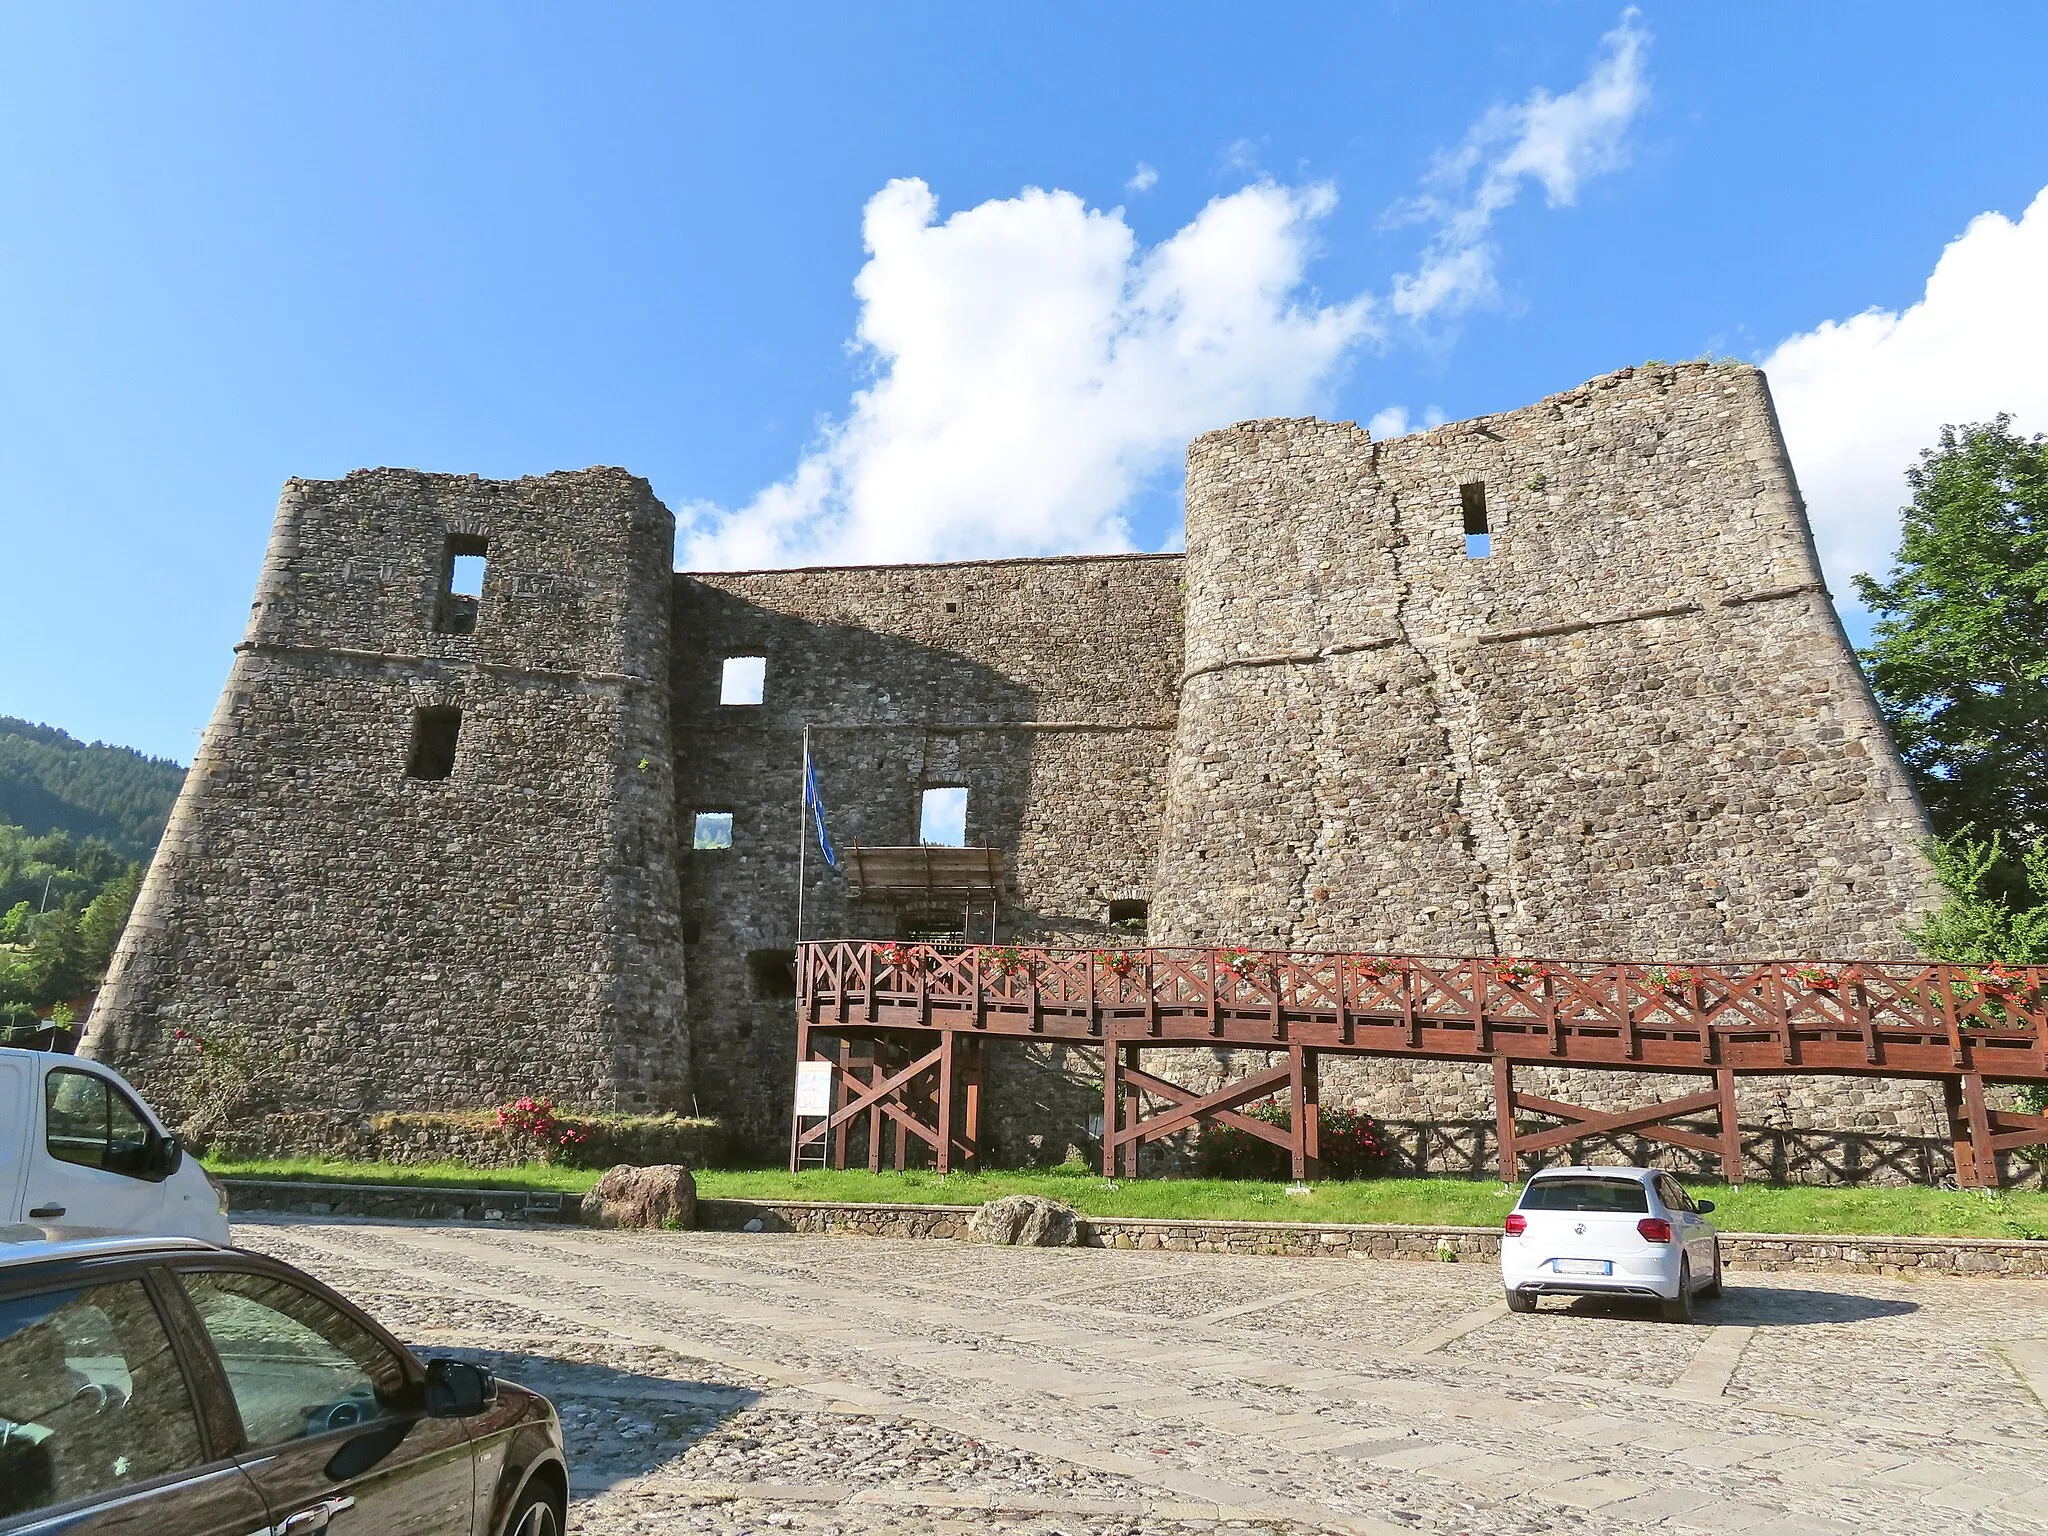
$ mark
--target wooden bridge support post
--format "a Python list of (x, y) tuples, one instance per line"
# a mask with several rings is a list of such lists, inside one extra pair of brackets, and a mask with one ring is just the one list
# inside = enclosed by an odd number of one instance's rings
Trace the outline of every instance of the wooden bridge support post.
[(1961, 1083), (1968, 1124), (1969, 1136), (1976, 1169), (1975, 1188), (1996, 1189), (2001, 1182), (1997, 1154), (1992, 1143), (1992, 1134), (1984, 1093), (1983, 1079), (1979, 1072), (1964, 1073)]
[[(868, 1113), (867, 1148), (870, 1173), (879, 1173), (881, 1166), (885, 1120), (879, 1101)], [(867, 1084), (871, 1089), (884, 1079), (883, 1048), (880, 1041), (872, 1041), (869, 1045), (869, 1068)]]
[(1122, 1099), (1121, 1062), (1119, 1051), (1113, 1041), (1104, 1039), (1104, 1091), (1101, 1145), (1101, 1174), (1106, 1180), (1113, 1178), (1116, 1170), (1115, 1160), (1118, 1142), (1119, 1120)]
[[(1125, 1113), (1129, 1124), (1127, 1128), (1134, 1131), (1140, 1118), (1140, 1102), (1137, 1091), (1129, 1080), (1128, 1074), (1141, 1068), (1141, 1048), (1133, 1044), (1122, 1047), (1123, 1069), (1121, 1086), (1125, 1101)], [(1135, 1179), (1138, 1175), (1143, 1139), (1133, 1134), (1122, 1141), (1124, 1177)]]
[(1299, 1045), (1290, 1045), (1289, 1050), (1291, 1119), (1293, 1123), (1292, 1168), (1294, 1180), (1298, 1182), (1321, 1176), (1319, 1077), (1316, 1051)]
[(962, 1094), (964, 1101), (964, 1123), (962, 1135), (962, 1159), (968, 1167), (976, 1171), (980, 1170), (979, 1142), (982, 1078), (985, 1056), (986, 1039), (981, 1037), (972, 1037), (967, 1041)]
[(1504, 1186), (1510, 1186), (1519, 1180), (1519, 1157), (1515, 1127), (1515, 1110), (1512, 1080), (1513, 1064), (1504, 1053), (1496, 1052), (1492, 1059), (1496, 1116), (1497, 1153), (1500, 1179)]
[(951, 1172), (955, 1116), (956, 1031), (947, 1029), (940, 1032), (940, 1053), (938, 1069), (937, 1108), (938, 1139), (935, 1149), (935, 1171), (942, 1176)]
[(1735, 1077), (1732, 1069), (1723, 1067), (1716, 1070), (1720, 1140), (1721, 1145), (1720, 1158), (1724, 1179), (1732, 1189), (1739, 1189), (1743, 1178), (1743, 1156), (1735, 1090)]
[[(849, 1083), (854, 1055), (854, 1043), (842, 1037), (838, 1043), (838, 1068), (832, 1105), (834, 1114), (845, 1107), (851, 1092)], [(849, 1134), (850, 1127), (848, 1121), (840, 1120), (833, 1132), (831, 1166), (837, 1170), (844, 1170), (847, 1162)]]
[(1989, 1117), (1984, 1102), (1981, 1075), (1967, 1072), (1957, 1077), (1942, 1079), (1943, 1095), (1949, 1122), (1956, 1186), (1963, 1189), (1996, 1187), (1998, 1180), (1996, 1156), (1990, 1145)]

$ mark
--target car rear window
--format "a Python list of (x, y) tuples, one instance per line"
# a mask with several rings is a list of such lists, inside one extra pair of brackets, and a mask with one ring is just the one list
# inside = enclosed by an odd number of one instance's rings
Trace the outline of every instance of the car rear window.
[(1644, 1213), (1648, 1210), (1646, 1189), (1639, 1181), (1596, 1177), (1557, 1177), (1531, 1181), (1518, 1207), (1524, 1211)]

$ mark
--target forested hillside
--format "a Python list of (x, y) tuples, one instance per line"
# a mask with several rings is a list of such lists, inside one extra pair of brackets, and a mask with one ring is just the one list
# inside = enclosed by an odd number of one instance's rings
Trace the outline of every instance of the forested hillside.
[(126, 860), (149, 860), (185, 773), (179, 764), (120, 747), (80, 742), (58, 729), (0, 715), (0, 822), (22, 828), (33, 837), (61, 831), (75, 840), (101, 839)]

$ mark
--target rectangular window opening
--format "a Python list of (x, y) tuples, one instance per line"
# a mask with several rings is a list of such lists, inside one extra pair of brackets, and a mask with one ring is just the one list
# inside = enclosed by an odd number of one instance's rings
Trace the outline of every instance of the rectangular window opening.
[(438, 602), (435, 627), (438, 632), (459, 635), (473, 634), (476, 629), (485, 574), (488, 541), (481, 536), (458, 534), (447, 537), (443, 564), (443, 583)]
[(452, 774), (461, 727), (462, 710), (452, 707), (425, 707), (415, 710), (407, 777), (424, 780), (447, 780)]
[(733, 812), (697, 812), (694, 819), (693, 848), (699, 850), (727, 850), (733, 846)]
[(765, 656), (732, 656), (724, 659), (719, 703), (728, 706), (759, 706), (763, 700), (765, 677)]
[(756, 997), (775, 999), (793, 998), (796, 994), (795, 950), (791, 948), (748, 950), (747, 964)]
[(965, 787), (949, 786), (923, 790), (919, 834), (920, 843), (928, 846), (961, 847), (966, 846), (966, 818), (968, 791)]
[(1144, 899), (1116, 899), (1109, 903), (1108, 921), (1112, 928), (1140, 935), (1146, 933), (1149, 917), (1149, 902)]
[(1491, 552), (1491, 537), (1486, 504), (1484, 482), (1471, 482), (1460, 485), (1460, 497), (1467, 558), (1487, 558)]

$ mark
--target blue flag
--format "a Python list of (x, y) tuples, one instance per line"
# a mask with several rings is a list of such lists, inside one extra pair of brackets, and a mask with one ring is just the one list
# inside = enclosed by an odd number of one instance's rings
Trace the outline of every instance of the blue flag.
[(814, 821), (819, 848), (828, 866), (836, 870), (838, 866), (838, 859), (826, 827), (822, 801), (819, 791), (814, 761), (807, 759), (804, 788), (804, 802), (811, 812)]

